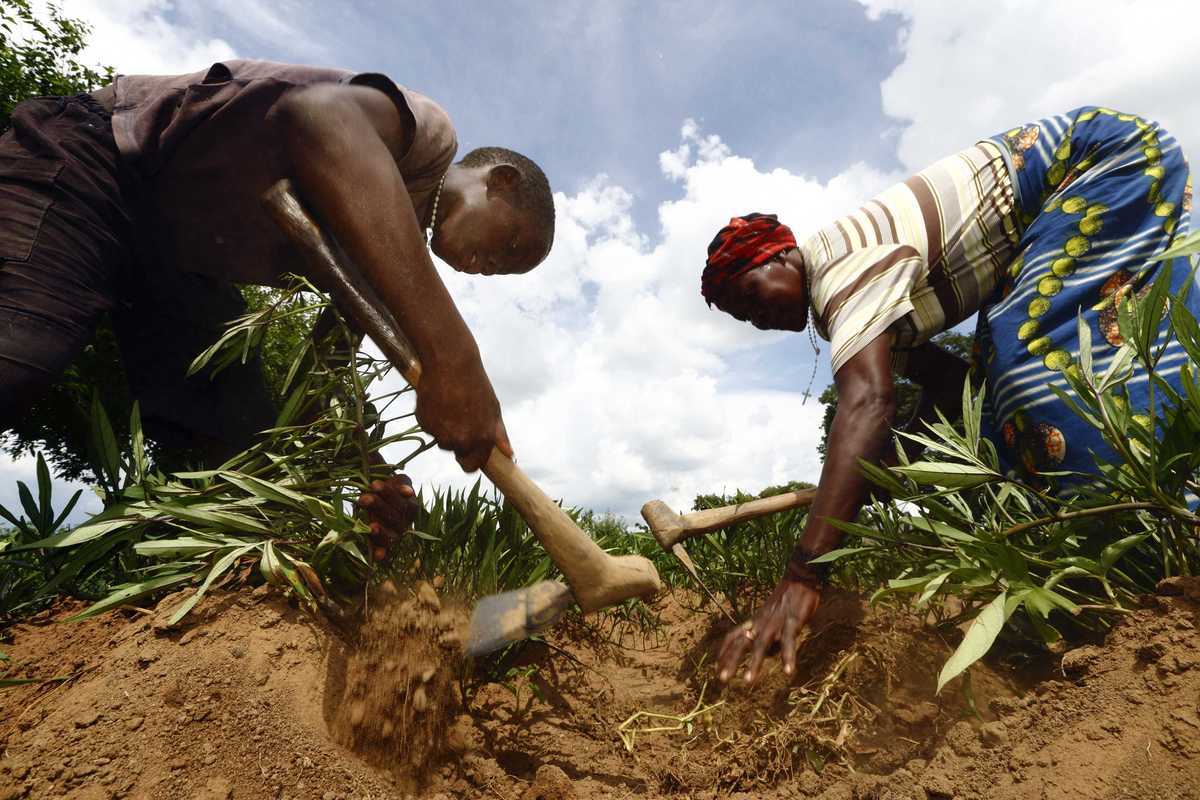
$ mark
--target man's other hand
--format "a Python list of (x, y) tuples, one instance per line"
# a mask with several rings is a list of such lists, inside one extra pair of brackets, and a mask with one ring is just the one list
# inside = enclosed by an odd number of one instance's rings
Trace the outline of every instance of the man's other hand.
[(398, 474), (384, 480), (376, 480), (359, 496), (358, 505), (363, 509), (371, 531), (370, 537), (373, 560), (385, 561), (395, 544), (403, 534), (411, 528), (419, 509), (412, 483), (408, 475)]

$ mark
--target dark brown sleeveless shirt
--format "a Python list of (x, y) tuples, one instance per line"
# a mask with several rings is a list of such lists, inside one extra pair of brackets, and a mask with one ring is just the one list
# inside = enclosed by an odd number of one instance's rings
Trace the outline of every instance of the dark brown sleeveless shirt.
[(114, 85), (113, 130), (123, 163), (135, 180), (138, 197), (136, 218), (139, 258), (144, 269), (172, 268), (244, 283), (278, 284), (283, 273), (298, 270), (299, 260), (259, 205), (261, 193), (286, 173), (282, 144), (267, 117), (275, 105), (292, 88), (325, 82), (373, 86), (388, 95), (414, 127), (414, 139), (398, 165), (420, 219), (451, 162), (458, 147), (454, 129), (446, 113), (432, 100), (379, 74), (255, 61), (236, 60), (218, 63), (203, 72), (171, 76), (119, 76)]

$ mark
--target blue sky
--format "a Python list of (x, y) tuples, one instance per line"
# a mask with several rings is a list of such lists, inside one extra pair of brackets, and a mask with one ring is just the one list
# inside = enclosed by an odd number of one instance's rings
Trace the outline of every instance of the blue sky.
[(600, 171), (635, 194), (634, 218), (651, 229), (657, 204), (669, 195), (658, 177), (657, 153), (676, 144), (680, 122), (688, 116), (721, 135), (734, 151), (764, 165), (804, 172), (825, 181), (856, 161), (896, 167), (895, 142), (886, 133), (896, 125), (881, 110), (879, 83), (899, 62), (899, 14), (871, 22), (861, 4), (837, 0), (798, 3), (572, 2), (484, 3), (406, 2), (402, 14), (389, 2), (290, 4), (275, 7), (278, 21), (290, 23), (293, 31), (282, 36), (279, 24), (261, 21), (255, 30), (201, 3), (188, 4), (164, 18), (193, 25), (200, 35), (226, 40), (240, 55), (287, 61), (318, 61), (363, 71), (380, 71), (437, 99), (456, 122), (462, 150), (495, 143), (523, 151), (543, 165), (557, 190), (573, 193)]
[[(1200, 139), (1200, 105), (1195, 103), (1195, 3), (1169, 0), (1147, 15), (1133, 2), (850, 0), (718, 3), (648, 2), (309, 2), (305, 0), (123, 0), (67, 0), (65, 10), (94, 24), (91, 57), (126, 72), (186, 72), (228, 57), (255, 57), (383, 72), (441, 102), (456, 124), (462, 150), (495, 143), (521, 150), (542, 163), (556, 190), (560, 229), (550, 259), (529, 277), (472, 280), (443, 270), (443, 277), (476, 335), (522, 465), (552, 494), (571, 504), (631, 515), (651, 497), (686, 508), (695, 494), (818, 477), (819, 406), (799, 402), (815, 363), (806, 336), (760, 333), (703, 307), (697, 279), (708, 239), (732, 214), (775, 210), (801, 235), (934, 159), (1025, 121), (1087, 103), (1107, 104), (1158, 118), (1191, 149)], [(464, 483), (452, 460), (433, 453), (411, 465), (414, 478), (428, 486)], [(12, 478), (32, 474), (26, 462), (0, 463), (0, 503), (13, 503)], [(827, 353), (817, 357), (816, 393), (830, 381)]]

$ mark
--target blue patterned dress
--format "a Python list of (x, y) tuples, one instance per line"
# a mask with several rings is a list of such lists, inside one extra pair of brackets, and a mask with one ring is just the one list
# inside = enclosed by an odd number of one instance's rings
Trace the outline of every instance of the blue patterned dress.
[[(1185, 258), (1164, 262), (1149, 261), (1189, 229), (1191, 189), (1188, 165), (1176, 139), (1156, 123), (1137, 116), (1090, 105), (991, 137), (1006, 149), (1014, 182), (1017, 210), (1022, 226), (1014, 260), (978, 316), (976, 363), (983, 366), (987, 387), (989, 428), (1006, 471), (1025, 476), (1051, 470), (1095, 472), (1094, 453), (1107, 460), (1117, 459), (1095, 430), (1076, 416), (1048, 387), (1056, 386), (1070, 392), (1064, 375), (1078, 360), (1077, 313), (1091, 326), (1094, 370), (1103, 371), (1122, 343), (1114, 300), (1129, 292), (1145, 292), (1163, 269), (1170, 269), (1173, 294), (1196, 277), (1190, 260)], [(1180, 366), (1188, 356), (1174, 341), (1159, 364), (1157, 374), (1178, 387)], [(1147, 373), (1139, 368), (1127, 385), (1132, 410), (1146, 409), (1149, 398)], [(1194, 287), (1188, 302), (1196, 314), (1200, 288)], [(1166, 316), (1160, 330), (1166, 332), (1171, 321)]]

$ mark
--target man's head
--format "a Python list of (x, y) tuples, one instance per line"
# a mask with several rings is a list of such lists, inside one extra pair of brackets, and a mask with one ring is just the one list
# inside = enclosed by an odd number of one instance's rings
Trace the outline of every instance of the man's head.
[(432, 249), (443, 260), (459, 271), (483, 275), (525, 273), (538, 265), (548, 254), (553, 241), (555, 218), (553, 197), (545, 174), (533, 161), (513, 151), (496, 147), (474, 149), (448, 170), (438, 206), (438, 217), (434, 226)]
[(803, 260), (792, 232), (773, 215), (753, 213), (742, 217), (736, 217), (715, 236), (708, 249), (708, 256), (702, 276), (701, 292), (707, 302), (739, 320), (750, 322), (760, 329), (802, 331), (806, 326), (809, 300)]

